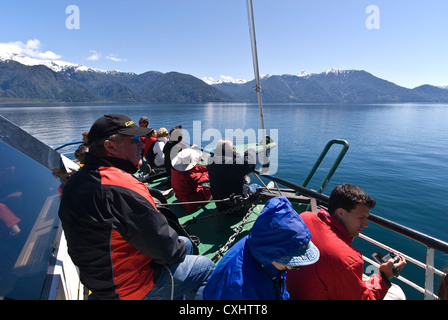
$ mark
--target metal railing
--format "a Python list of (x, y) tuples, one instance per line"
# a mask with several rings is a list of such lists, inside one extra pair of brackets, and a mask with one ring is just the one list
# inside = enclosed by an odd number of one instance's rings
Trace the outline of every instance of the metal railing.
[[(424, 288), (409, 280), (402, 276), (398, 277), (397, 279), (424, 294), (424, 299), (434, 299), (438, 297), (434, 294), (434, 276), (438, 275), (442, 277), (446, 275), (444, 272), (435, 268), (435, 251), (439, 251), (445, 254), (448, 254), (448, 243), (399, 224), (373, 214), (370, 214), (369, 219), (372, 222), (380, 226), (397, 233), (422, 244), (426, 247), (426, 262), (423, 263), (414, 258), (369, 237), (360, 233), (360, 238), (386, 250), (395, 252), (403, 256), (408, 261), (425, 270), (425, 284)], [(367, 257), (363, 256), (363, 259), (378, 268), (378, 264)]]
[(330, 149), (333, 145), (337, 144), (342, 145), (342, 148), (324, 179), (321, 184), (317, 190), (317, 192), (322, 193), (328, 184), (331, 178), (335, 172), (348, 150), (349, 149), (349, 145), (347, 141), (339, 139), (333, 139), (328, 142), (321, 153), (305, 179), (302, 183), (302, 187), (307, 187), (308, 184), (317, 170)]
[(57, 151), (68, 146), (79, 144), (81, 144), (85, 141), (77, 141), (68, 143), (65, 144), (55, 148), (54, 150)]
[[(438, 298), (436, 294), (434, 294), (434, 277), (436, 274), (442, 277), (446, 275), (444, 272), (435, 268), (434, 265), (434, 255), (435, 249), (431, 247), (427, 246), (426, 257), (426, 263), (422, 263), (422, 262), (406, 254), (386, 245), (367, 236), (361, 233), (358, 237), (388, 251), (394, 252), (404, 257), (406, 261), (412, 263), (417, 266), (425, 270), (425, 286), (424, 288), (420, 286), (408, 279), (400, 275), (397, 279), (423, 294), (425, 299), (436, 299)], [(363, 259), (367, 262), (376, 267), (379, 268), (379, 264), (371, 259), (363, 255)]]
[[(448, 255), (448, 243), (420, 232), (394, 222), (371, 213), (369, 217), (369, 221), (394, 232), (402, 235), (426, 246), (426, 261), (423, 263), (412, 257), (402, 253), (373, 239), (361, 234), (360, 238), (389, 251), (393, 251), (404, 256), (407, 261), (412, 263), (425, 270), (425, 284), (424, 288), (409, 280), (401, 276), (397, 278), (423, 294), (425, 299), (434, 299), (438, 297), (434, 294), (434, 276), (437, 275), (444, 277), (445, 273), (435, 268), (435, 250)], [(318, 201), (321, 204), (327, 205), (329, 200), (329, 196), (301, 186), (280, 178), (268, 175), (261, 175), (261, 176), (294, 190), (310, 198), (311, 203)], [(377, 267), (379, 264), (364, 256), (363, 257), (364, 260)]]

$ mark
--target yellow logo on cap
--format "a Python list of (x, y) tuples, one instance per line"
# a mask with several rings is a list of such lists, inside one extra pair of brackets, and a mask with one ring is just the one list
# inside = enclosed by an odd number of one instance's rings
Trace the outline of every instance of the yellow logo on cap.
[(135, 123), (131, 120), (131, 121), (126, 122), (125, 125), (127, 127), (131, 126), (131, 125)]

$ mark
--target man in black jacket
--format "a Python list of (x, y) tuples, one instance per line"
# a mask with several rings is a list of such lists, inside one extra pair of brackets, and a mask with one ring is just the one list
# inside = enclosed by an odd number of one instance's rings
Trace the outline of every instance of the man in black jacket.
[(189, 299), (202, 298), (202, 290), (214, 267), (213, 261), (205, 257), (192, 255), (192, 244), (187, 238), (181, 237), (170, 227), (165, 217), (158, 211), (146, 185), (140, 182), (134, 177), (144, 144), (140, 140), (140, 136), (146, 135), (150, 129), (137, 126), (132, 120), (125, 116), (110, 114), (99, 118), (90, 129), (88, 137), (89, 147), (84, 166), (70, 178), (63, 191), (59, 213), (67, 241), (69, 254), (79, 270), (81, 282), (99, 299), (153, 299), (184, 298)]
[[(224, 199), (228, 198), (231, 194), (239, 195), (255, 193), (257, 184), (249, 185), (246, 179), (246, 175), (254, 171), (256, 164), (256, 155), (255, 150), (251, 149), (247, 150), (243, 156), (235, 152), (233, 143), (229, 140), (223, 139), (218, 141), (217, 145), (212, 156), (208, 158), (207, 164), (212, 194), (214, 200)], [(235, 205), (229, 202), (217, 202), (217, 207), (221, 212), (228, 211), (237, 216), (245, 213), (246, 208), (242, 208), (238, 210), (228, 210)]]

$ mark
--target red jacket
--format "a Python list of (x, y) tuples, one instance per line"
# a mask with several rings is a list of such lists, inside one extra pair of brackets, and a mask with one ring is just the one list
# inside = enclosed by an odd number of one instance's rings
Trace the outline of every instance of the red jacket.
[(351, 245), (353, 239), (342, 224), (324, 210), (320, 210), (317, 214), (312, 212), (303, 212), (301, 216), (311, 233), (313, 242), (318, 248), (320, 252), (320, 258), (315, 264), (296, 270), (289, 271), (287, 275), (287, 287), (292, 299), (311, 300), (382, 300), (390, 287), (379, 275), (375, 274), (366, 281), (362, 281), (363, 271), (363, 262), (361, 253)]
[(151, 137), (141, 137), (141, 141), (145, 144), (144, 151), (144, 155), (146, 155), (151, 145), (156, 141), (157, 141), (157, 137), (153, 136), (149, 136)]
[[(209, 181), (207, 166), (198, 164), (190, 170), (184, 172), (178, 171), (171, 167), (171, 184), (175, 194), (179, 202), (186, 202), (207, 200), (211, 198), (211, 192), (210, 188), (202, 185), (201, 184)], [(183, 207), (188, 211), (192, 211), (203, 204), (184, 204)]]

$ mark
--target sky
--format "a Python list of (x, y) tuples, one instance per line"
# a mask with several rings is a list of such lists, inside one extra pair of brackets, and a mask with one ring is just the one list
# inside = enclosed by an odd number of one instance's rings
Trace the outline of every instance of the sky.
[[(254, 76), (246, 0), (17, 0), (11, 1), (1, 0), (0, 5), (0, 50), (12, 50), (35, 58), (56, 59), (106, 70), (116, 70), (140, 74), (149, 71), (169, 72), (173, 71), (190, 74), (201, 79), (239, 79), (252, 80)], [(319, 73), (331, 68), (364, 70), (376, 76), (405, 87), (412, 88), (425, 84), (448, 86), (448, 0), (253, 0), (259, 69), (261, 75)]]

